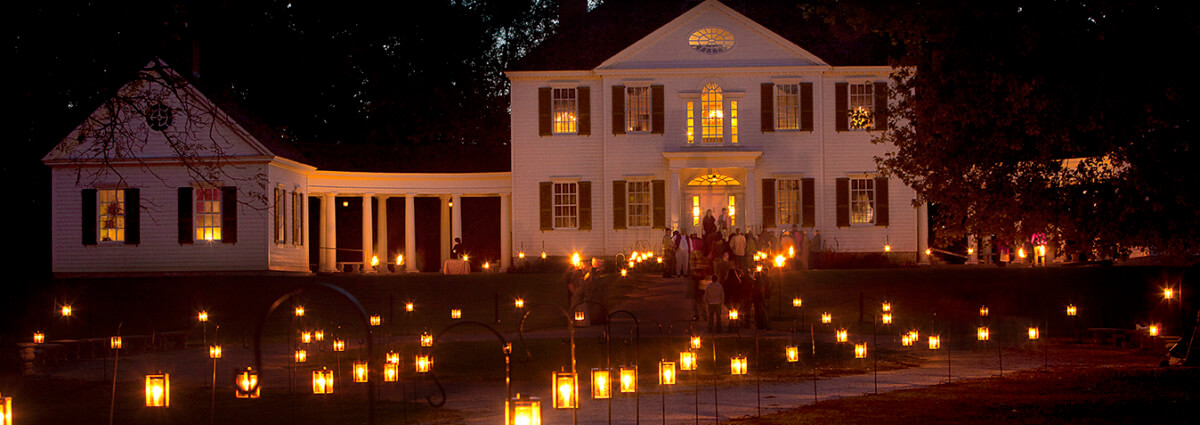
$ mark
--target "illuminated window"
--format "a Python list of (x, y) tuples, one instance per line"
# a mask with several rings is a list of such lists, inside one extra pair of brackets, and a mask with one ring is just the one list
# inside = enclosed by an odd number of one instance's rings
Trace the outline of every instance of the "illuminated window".
[(850, 218), (852, 224), (869, 224), (874, 223), (875, 202), (874, 179), (867, 178), (865, 179), (850, 179), (850, 193), (851, 205)]
[(555, 134), (574, 134), (577, 130), (577, 88), (555, 88), (553, 91), (552, 103), (553, 107), (553, 129)]
[(693, 48), (700, 52), (708, 54), (718, 54), (730, 50), (734, 44), (734, 37), (729, 31), (721, 28), (713, 27), (708, 27), (697, 30), (689, 36), (689, 45)]
[(700, 216), (700, 196), (692, 196), (692, 209), (693, 225), (696, 226), (700, 224), (701, 217)]
[(559, 229), (573, 229), (578, 227), (578, 187), (577, 183), (553, 183), (553, 208), (554, 228)]
[(869, 130), (874, 128), (874, 96), (872, 83), (866, 83), (862, 84), (848, 84), (849, 93), (848, 124), (850, 130)]
[(196, 239), (206, 241), (217, 241), (221, 240), (221, 220), (222, 194), (220, 188), (201, 188), (196, 190), (195, 219), (195, 223)]
[(274, 206), (275, 228), (275, 239), (276, 243), (281, 244), (286, 243), (286, 234), (287, 230), (286, 221), (286, 191), (278, 187), (274, 189)]
[(97, 190), (97, 198), (98, 202), (100, 241), (105, 242), (122, 242), (125, 238), (124, 234), (125, 224), (125, 207), (124, 190), (113, 189)]
[(797, 179), (779, 179), (776, 181), (777, 187), (776, 197), (777, 201), (777, 206), (778, 224), (783, 227), (787, 227), (801, 224), (801, 181)]
[(796, 130), (800, 129), (799, 110), (800, 106), (799, 101), (799, 84), (775, 84), (775, 102), (774, 106), (775, 120), (775, 130)]
[(695, 126), (694, 113), (694, 102), (689, 101), (686, 105), (686, 111), (687, 121), (686, 125), (687, 131), (687, 141), (689, 144), (694, 143)]
[(738, 101), (731, 101), (730, 106), (730, 125), (731, 143), (738, 143)]
[(651, 129), (651, 124), (650, 87), (642, 86), (644, 87), (626, 87), (626, 131), (631, 133), (644, 132), (649, 132)]
[(729, 195), (728, 202), (728, 209), (730, 222), (730, 226), (736, 226), (736, 201), (734, 195)]
[(651, 196), (651, 186), (649, 181), (629, 181), (627, 184), (627, 203), (628, 227), (650, 227)]
[(701, 97), (701, 131), (702, 135), (701, 139), (703, 143), (719, 143), (723, 142), (723, 99), (722, 92), (719, 86), (714, 83), (709, 83), (703, 89)]
[(292, 193), (292, 237), (293, 245), (303, 245), (303, 203), (304, 198), (300, 192), (296, 191)]

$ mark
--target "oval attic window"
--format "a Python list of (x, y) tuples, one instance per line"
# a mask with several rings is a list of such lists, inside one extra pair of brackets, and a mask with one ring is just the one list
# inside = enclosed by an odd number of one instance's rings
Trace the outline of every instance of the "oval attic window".
[(718, 54), (730, 50), (734, 44), (734, 37), (729, 31), (722, 28), (714, 27), (708, 27), (697, 30), (689, 36), (689, 45), (693, 48), (700, 52), (708, 54)]

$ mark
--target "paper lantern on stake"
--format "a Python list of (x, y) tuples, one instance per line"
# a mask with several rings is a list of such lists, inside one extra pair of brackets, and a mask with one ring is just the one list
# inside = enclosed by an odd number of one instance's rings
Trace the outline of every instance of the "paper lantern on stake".
[(890, 312), (892, 311), (892, 307), (890, 302), (884, 301), (881, 306), (881, 311), (884, 312)]
[(826, 312), (823, 312), (821, 316), (821, 321), (823, 324), (827, 324), (831, 323), (832, 317), (830, 313)]
[(314, 370), (312, 374), (312, 381), (313, 393), (318, 395), (331, 394), (334, 392), (334, 375), (332, 370), (329, 370), (323, 367), (321, 370)]
[(990, 338), (990, 331), (988, 327), (981, 326), (977, 328), (977, 341), (988, 341)]
[(740, 355), (736, 355), (731, 358), (730, 367), (731, 365), (731, 375), (743, 375), (747, 374), (748, 370), (748, 362), (746, 356)]
[(837, 342), (842, 343), (847, 342), (848, 338), (848, 332), (846, 329), (842, 328), (836, 331), (836, 338)]
[(399, 373), (399, 365), (394, 363), (384, 363), (384, 382), (397, 382)]
[(519, 297), (514, 300), (514, 304), (515, 308), (520, 309), (524, 308), (525, 300)]
[(415, 356), (415, 371), (418, 373), (428, 373), (432, 367), (433, 361), (430, 355), (426, 354), (419, 354)]
[(792, 305), (794, 308), (798, 308), (802, 307), (802, 298), (798, 296), (792, 298)]
[(690, 347), (694, 350), (701, 348), (702, 342), (701, 337), (697, 335), (693, 335), (690, 339)]
[(392, 351), (390, 351), (385, 355), (386, 363), (391, 364), (399, 364), (399, 353)]
[(72, 306), (70, 305), (63, 305), (60, 310), (60, 313), (62, 317), (66, 318), (72, 316), (72, 311), (73, 313)]
[(558, 409), (574, 409), (578, 408), (578, 383), (577, 374), (570, 372), (554, 372), (552, 378), (552, 382), (554, 390), (553, 408)]
[(312, 342), (312, 332), (308, 331), (304, 331), (302, 332), (301, 333), (301, 342), (306, 344)]
[(940, 335), (931, 335), (928, 339), (929, 348), (935, 350), (940, 348)]
[(41, 344), (45, 342), (45, 334), (39, 331), (38, 332), (34, 332), (33, 337), (33, 342), (36, 344)]
[(631, 366), (621, 366), (619, 369), (619, 373), (620, 385), (619, 389), (621, 393), (631, 393), (637, 391), (638, 376), (636, 364)]
[(208, 313), (206, 310), (202, 310), (197, 313), (197, 320), (200, 322), (207, 322), (208, 320)]
[(420, 334), (420, 345), (423, 347), (432, 347), (433, 343), (433, 335), (427, 331)]
[(591, 388), (592, 399), (610, 399), (612, 396), (612, 383), (610, 369), (593, 368), (591, 372), (592, 379)]
[(519, 393), (515, 397), (506, 402), (505, 417), (505, 425), (541, 425), (541, 400), (536, 397), (530, 397), (523, 399)]
[(855, 343), (855, 358), (861, 359), (866, 358), (867, 352), (867, 343)]
[(1151, 324), (1148, 328), (1148, 334), (1151, 336), (1158, 336), (1159, 334), (1159, 326), (1156, 324)]
[(664, 360), (659, 362), (659, 385), (674, 385), (676, 382), (676, 366), (675, 362), (667, 361)]
[(212, 359), (218, 359), (222, 357), (222, 347), (218, 344), (214, 344), (209, 347), (209, 357)]
[(371, 315), (369, 319), (370, 325), (373, 326), (379, 326), (382, 324), (382, 320), (381, 316), (376, 314), (377, 315)]
[(248, 366), (245, 370), (236, 371), (234, 379), (235, 383), (235, 398), (258, 399), (261, 393), (258, 383), (258, 373)]
[(1028, 335), (1028, 339), (1032, 340), (1036, 340), (1039, 339), (1040, 335), (1039, 328), (1037, 327), (1029, 327), (1027, 331)]
[(679, 369), (683, 371), (690, 371), (697, 370), (697, 366), (696, 353), (689, 351), (681, 351), (680, 354)]
[(892, 323), (893, 319), (892, 314), (890, 313), (882, 313), (881, 316), (881, 322), (886, 325), (890, 325)]
[(354, 361), (353, 364), (353, 382), (358, 383), (363, 383), (368, 382), (369, 375), (367, 362), (363, 361)]
[(574, 312), (574, 320), (578, 322), (583, 322), (585, 319), (585, 312), (581, 310)]
[(305, 349), (297, 349), (294, 354), (294, 359), (296, 363), (305, 363), (307, 360), (307, 353)]
[(170, 395), (169, 374), (161, 373), (145, 375), (145, 385), (146, 407), (169, 407)]
[(118, 350), (122, 348), (122, 337), (118, 336), (111, 336), (110, 339), (110, 348), (114, 350)]
[(334, 339), (331, 345), (333, 351), (338, 352), (345, 352), (345, 341), (341, 339)]
[(737, 309), (730, 309), (728, 312), (728, 316), (730, 321), (734, 321), (739, 319), (739, 313)]
[(786, 358), (789, 363), (793, 363), (798, 362), (799, 358), (798, 350), (798, 346), (794, 345), (789, 345), (785, 347), (785, 352)]
[(1071, 304), (1067, 306), (1066, 312), (1067, 316), (1072, 317), (1078, 316), (1077, 315), (1077, 308), (1075, 305)]

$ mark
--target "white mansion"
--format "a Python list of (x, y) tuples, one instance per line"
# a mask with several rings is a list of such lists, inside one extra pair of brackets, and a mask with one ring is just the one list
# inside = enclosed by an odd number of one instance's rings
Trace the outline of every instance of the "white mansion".
[[(887, 245), (898, 260), (926, 260), (926, 207), (914, 207), (915, 192), (898, 181), (878, 176), (874, 160), (889, 148), (871, 143), (872, 134), (886, 128), (889, 72), (887, 66), (834, 66), (716, 0), (695, 5), (622, 50), (595, 63), (571, 59), (540, 67), (536, 60), (507, 73), (511, 83), (511, 171), (491, 173), (390, 173), (322, 169), (308, 164), (284, 142), (218, 106), (191, 83), (168, 87), (153, 81), (187, 81), (156, 61), (146, 70), (164, 78), (140, 79), (121, 88), (123, 94), (144, 93), (149, 104), (126, 111), (99, 109), (42, 160), (52, 168), (53, 272), (60, 275), (103, 273), (172, 273), (225, 271), (332, 272), (346, 265), (336, 253), (354, 249), (355, 266), (377, 256), (386, 264), (418, 256), (417, 224), (438, 223), (442, 248), (463, 233), (462, 198), (499, 197), (499, 235), (465, 235), (467, 239), (498, 238), (500, 255), (490, 266), (508, 266), (519, 254), (610, 256), (637, 248), (656, 249), (666, 228), (693, 231), (705, 210), (729, 209), (735, 227), (780, 231), (793, 226), (821, 232), (826, 249), (854, 253), (882, 253)], [(123, 121), (136, 131), (110, 133), (117, 143), (80, 135), (96, 134), (95, 123)], [(352, 226), (338, 220), (340, 199), (361, 198), (360, 220)], [(417, 200), (439, 202), (437, 218), (418, 217)], [(337, 233), (362, 232), (361, 246), (337, 246)], [(388, 245), (388, 228), (403, 228), (403, 243)], [(531, 55), (563, 53), (553, 45)]]

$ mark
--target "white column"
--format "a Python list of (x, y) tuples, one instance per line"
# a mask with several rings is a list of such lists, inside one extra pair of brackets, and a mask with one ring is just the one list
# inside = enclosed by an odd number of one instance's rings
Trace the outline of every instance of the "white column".
[(739, 222), (743, 223), (739, 226), (745, 231), (750, 231), (752, 225), (759, 224), (761, 212), (759, 212), (759, 207), (757, 203), (756, 189), (759, 185), (756, 179), (756, 174), (754, 168), (746, 168), (746, 184), (743, 199), (743, 205), (738, 207), (739, 213), (742, 217)]
[(976, 237), (973, 233), (967, 236), (967, 244), (968, 252), (967, 257), (966, 264), (979, 264), (978, 253), (979, 255)]
[(671, 169), (667, 187), (668, 203), (669, 225), (673, 229), (682, 231), (680, 224), (681, 204), (680, 206), (681, 198), (679, 176), (679, 171), (676, 169)]
[(451, 198), (447, 196), (440, 196), (440, 233), (440, 249), (439, 247), (440, 257), (439, 266), (450, 258), (451, 238), (451, 224), (449, 203)]
[(376, 227), (376, 231), (378, 234), (375, 252), (380, 258), (380, 265), (377, 269), (380, 271), (387, 271), (389, 263), (394, 262), (394, 258), (389, 258), (388, 241), (388, 226), (387, 201), (390, 196), (384, 195), (378, 195), (376, 198), (378, 206), (378, 211)]
[(373, 251), (372, 247), (373, 243), (373, 232), (372, 195), (365, 195), (361, 197), (362, 201), (362, 251), (363, 255), (362, 264), (362, 270), (365, 272), (373, 272), (371, 265), (371, 260), (373, 255)]
[(323, 258), (321, 269), (322, 272), (337, 272), (337, 262), (336, 211), (336, 194), (327, 194), (322, 197), (322, 238), (320, 252)]
[(412, 194), (405, 194), (405, 271), (414, 272), (419, 272), (419, 266), (415, 260), (416, 249), (415, 210), (415, 196)]
[(931, 255), (926, 255), (926, 250), (929, 249), (928, 242), (928, 203), (922, 203), (917, 208), (917, 246), (918, 264), (923, 265), (927, 265), (931, 264)]
[(500, 264), (501, 270), (506, 270), (510, 266), (513, 255), (512, 254), (511, 229), (512, 228), (511, 219), (511, 194), (500, 194), (500, 201)]
[(462, 196), (459, 194), (453, 194), (452, 201), (453, 205), (451, 209), (452, 225), (451, 223), (452, 233), (452, 238), (457, 238), (461, 239), (463, 234), (462, 225)]

